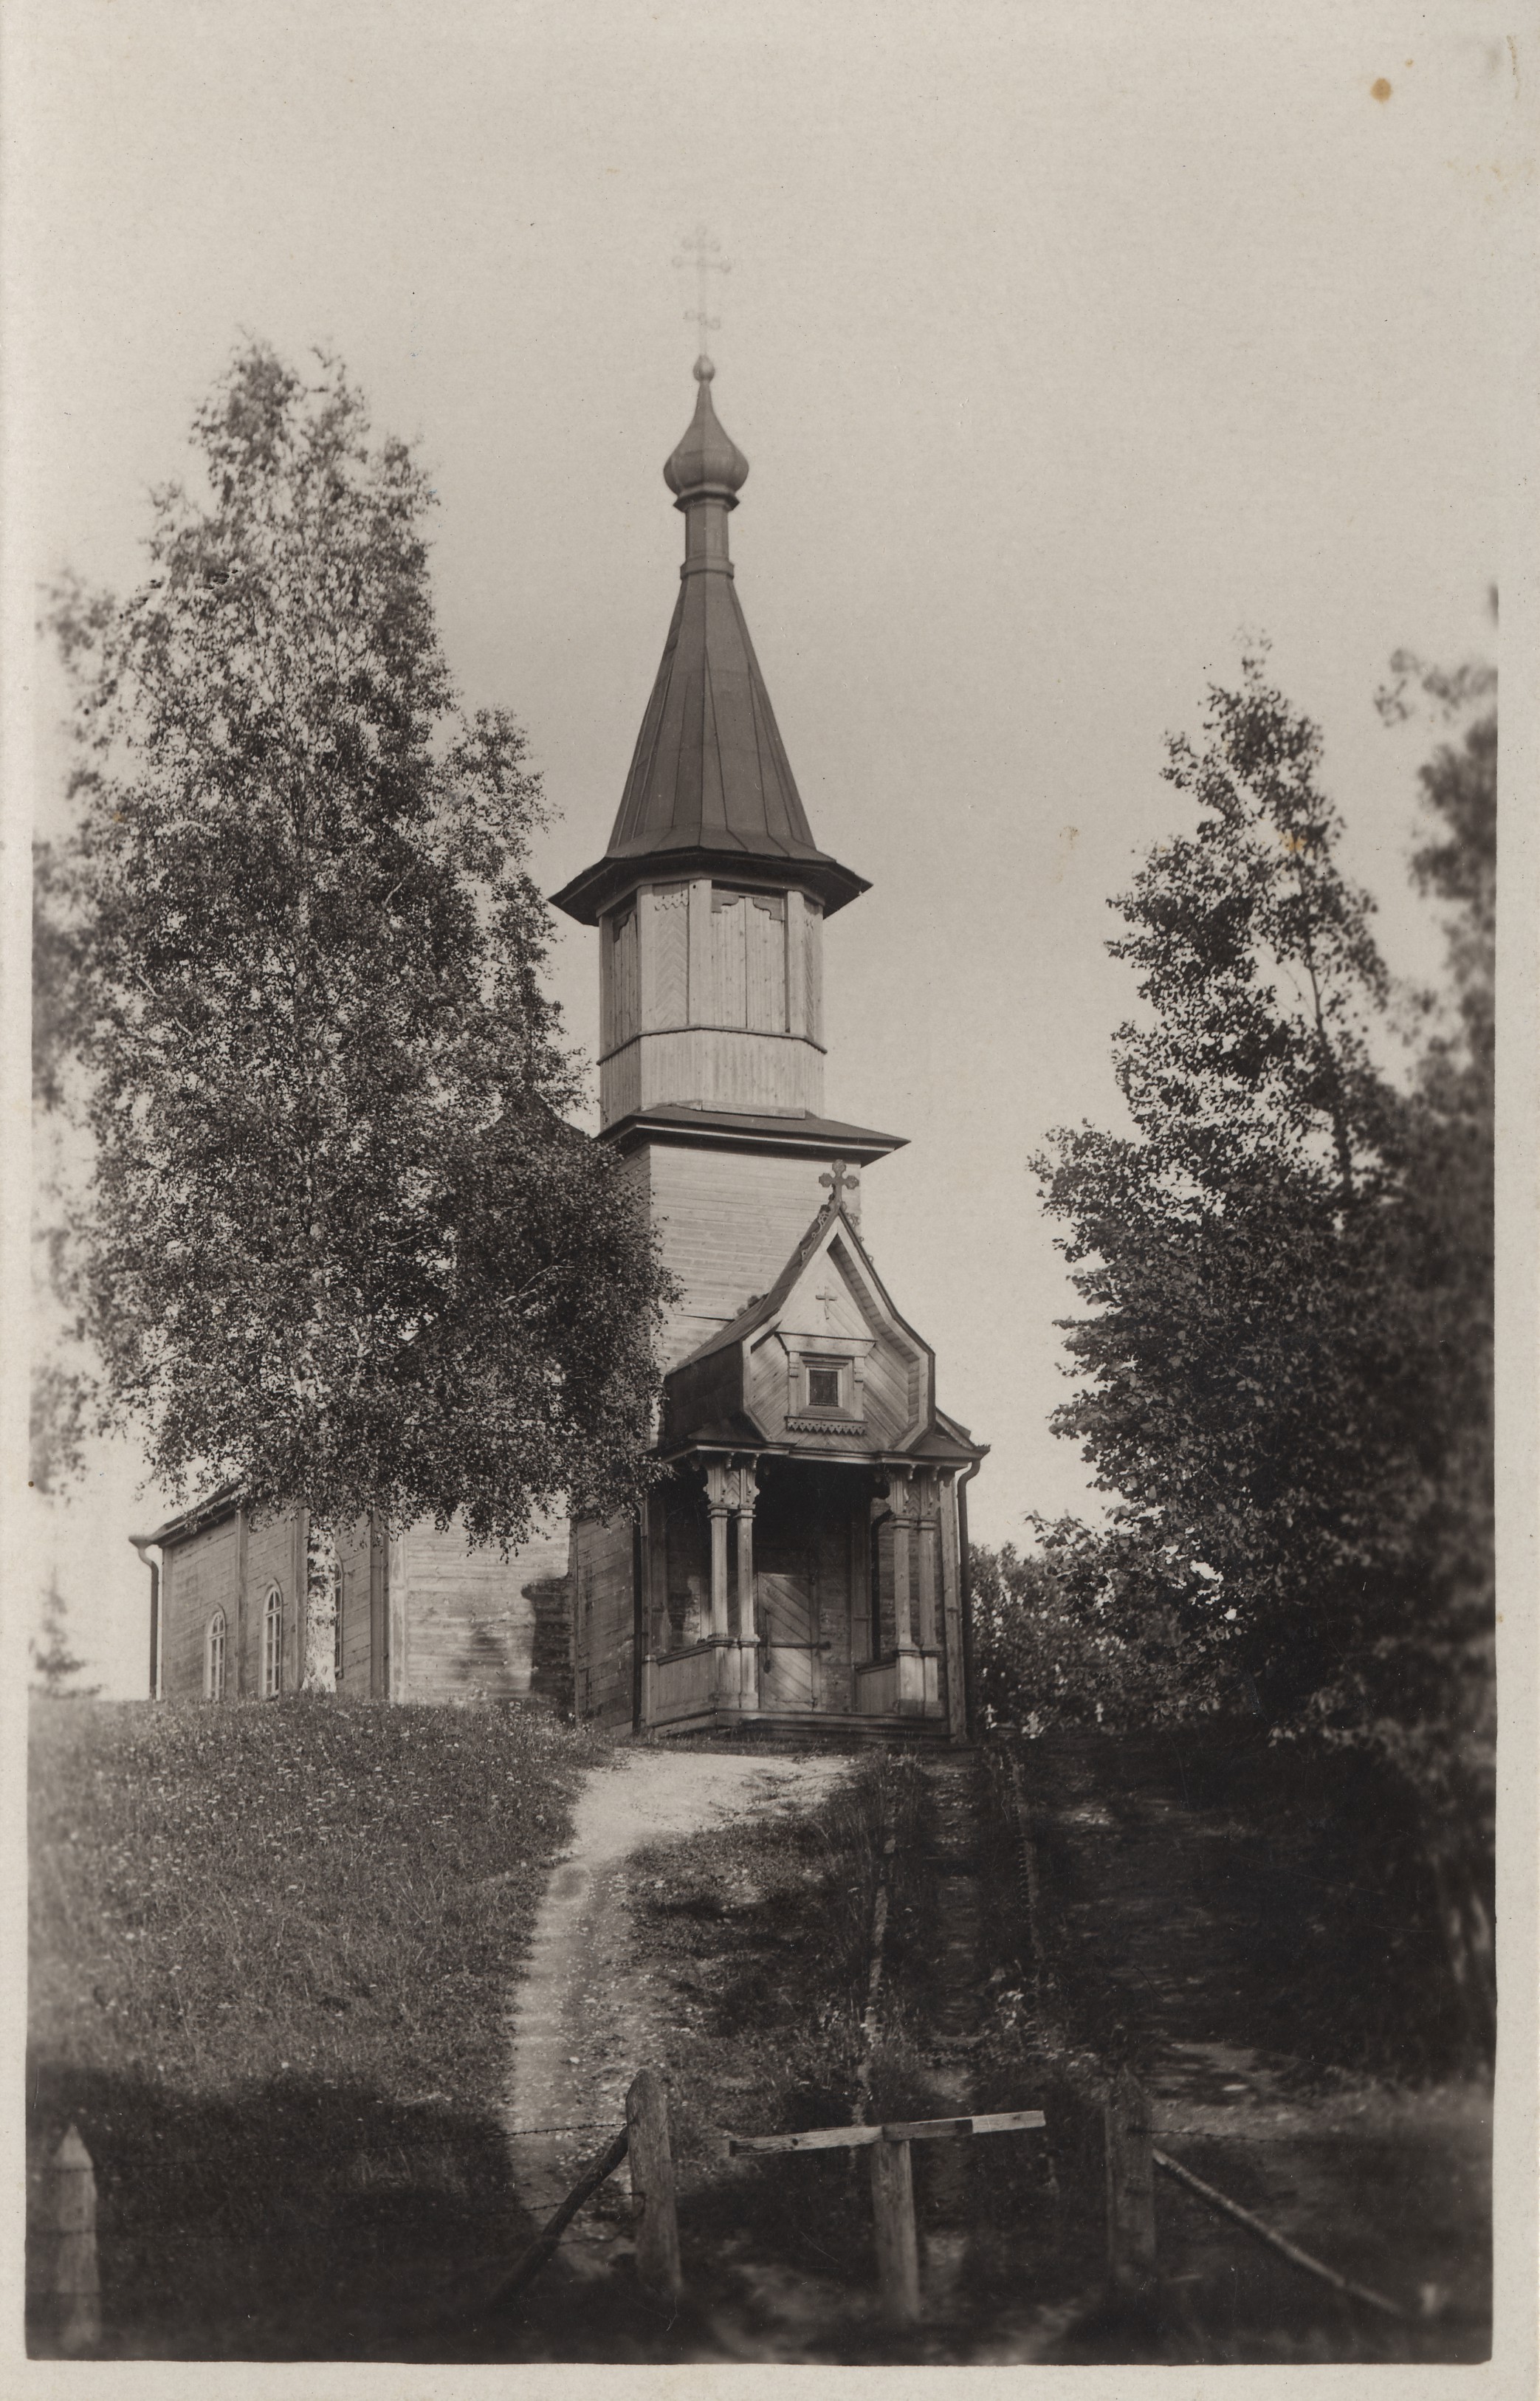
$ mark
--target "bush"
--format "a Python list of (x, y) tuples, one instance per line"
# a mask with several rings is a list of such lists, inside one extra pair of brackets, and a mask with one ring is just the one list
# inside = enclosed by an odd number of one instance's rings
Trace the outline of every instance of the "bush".
[(1138, 1731), (1247, 1706), (1252, 1701), (1217, 1590), (1195, 1569), (1179, 1574), (1117, 1533), (1099, 1534), (1068, 1518), (1052, 1525), (1033, 1519), (1040, 1547), (1023, 1557), (1012, 1544), (969, 1551), (978, 1700), (985, 1723), (1034, 1738), (1052, 1729), (1081, 1727)]

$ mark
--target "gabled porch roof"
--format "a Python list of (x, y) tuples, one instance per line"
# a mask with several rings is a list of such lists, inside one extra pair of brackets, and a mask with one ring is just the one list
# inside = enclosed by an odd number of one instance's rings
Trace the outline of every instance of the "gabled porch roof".
[[(671, 1456), (686, 1449), (763, 1449), (831, 1461), (921, 1463), (962, 1467), (986, 1455), (962, 1426), (934, 1406), (934, 1352), (896, 1309), (843, 1202), (831, 1201), (816, 1217), (770, 1287), (679, 1364), (665, 1379), (662, 1448)], [(789, 1425), (783, 1413), (767, 1411), (763, 1392), (756, 1393), (752, 1360), (757, 1347), (784, 1329), (789, 1304), (819, 1257), (834, 1252), (858, 1286), (855, 1296), (871, 1330), (864, 1342), (828, 1337), (830, 1347), (879, 1350), (886, 1344), (901, 1351), (916, 1370), (921, 1393), (910, 1421), (883, 1434), (851, 1411), (812, 1430), (803, 1418)], [(793, 1346), (813, 1338), (801, 1332), (787, 1332), (786, 1341)]]

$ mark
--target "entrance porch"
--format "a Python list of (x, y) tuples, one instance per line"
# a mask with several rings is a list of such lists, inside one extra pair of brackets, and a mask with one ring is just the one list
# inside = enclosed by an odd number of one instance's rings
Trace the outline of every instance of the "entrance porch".
[(958, 1541), (954, 1470), (911, 1460), (810, 1461), (779, 1453), (695, 1450), (676, 1462), (669, 1481), (650, 1496), (640, 1547), (639, 1726), (677, 1736), (708, 1733), (906, 1736), (966, 1740)]

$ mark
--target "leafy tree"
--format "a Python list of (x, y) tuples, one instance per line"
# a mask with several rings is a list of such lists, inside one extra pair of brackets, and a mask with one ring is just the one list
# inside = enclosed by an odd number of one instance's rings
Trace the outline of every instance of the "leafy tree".
[(65, 1104), (69, 1081), (70, 1042), (67, 1015), (76, 957), (59, 885), (58, 858), (49, 844), (34, 844), (33, 972), (33, 1354), (30, 1401), (30, 1481), (34, 1491), (52, 1496), (60, 1491), (81, 1464), (85, 1396), (78, 1316), (68, 1306), (66, 1262), (68, 1231)]
[[(1336, 857), (1341, 820), (1319, 784), (1321, 739), (1250, 658), (1237, 690), (1212, 690), (1202, 747), (1172, 741), (1165, 775), (1196, 813), (1189, 830), (1153, 854), (1117, 907), (1129, 931), (1108, 947), (1137, 968), (1144, 1015), (1119, 1029), (1115, 1065), (1134, 1131), (1061, 1130), (1037, 1166), (1089, 1314), (1066, 1324), (1066, 1347), (1081, 1387), (1055, 1414), (1057, 1431), (1080, 1442), (1112, 1503), (1105, 1533), (1057, 1537), (1042, 1554), (1059, 1606), (1137, 1650), (1162, 1625), (1175, 1692), (1207, 1707), (1218, 1679), (1281, 1736), (1365, 1748), (1415, 1797), (1459, 1977), (1480, 1986), (1490, 1591), (1478, 1487), (1489, 1457), (1490, 1403), (1481, 1406), (1481, 1293), (1490, 1293), (1490, 1234), (1480, 1234), (1491, 1136), (1469, 1063), (1481, 1040), (1480, 898), (1463, 912), (1470, 959), (1464, 1047), (1430, 1048), (1409, 1093), (1381, 1069), (1391, 986), (1370, 933), (1371, 902), (1344, 878)], [(1464, 818), (1480, 818), (1485, 735), (1423, 775), (1451, 841), (1421, 853), (1418, 872), (1451, 896), (1468, 868)]]
[(1396, 1100), (1374, 1067), (1369, 1033), (1389, 988), (1369, 928), (1370, 903), (1342, 878), (1334, 855), (1341, 821), (1318, 785), (1320, 734), (1265, 682), (1261, 660), (1249, 659), (1239, 690), (1211, 692), (1204, 748), (1174, 739), (1165, 775), (1197, 810), (1193, 830), (1156, 850), (1118, 908), (1130, 931), (1108, 947), (1138, 969), (1146, 1017), (1119, 1028), (1116, 1073), (1137, 1131), (1130, 1137), (1086, 1127), (1058, 1133), (1038, 1166), (1050, 1212), (1073, 1228), (1065, 1246), (1093, 1315), (1068, 1325), (1066, 1345), (1087, 1384), (1055, 1414), (1057, 1430), (1082, 1442), (1103, 1489), (1119, 1495), (1112, 1519), (1120, 1539), (1212, 1571), (1235, 1618), (1215, 1618), (1212, 1582), (1178, 1579), (1175, 1601), (1201, 1646), (1213, 1624), (1240, 1625), (1245, 1668), (1273, 1718), (1295, 1716), (1320, 1685), (1330, 1662), (1359, 1639), (1364, 1531), (1405, 1471), (1404, 1444), (1378, 1405), (1389, 1363), (1379, 1313), (1362, 1306), (1375, 1259), (1372, 1235), (1392, 1179), (1386, 1155)]
[[(74, 1059), (78, 1106), (94, 1143), (91, 1189), (75, 1226), (76, 1295), (101, 1361), (92, 1423), (140, 1428), (154, 1475), (179, 1492), (213, 1477), (236, 1479), (255, 1511), (308, 1507), (327, 1589), (336, 1530), (370, 1508), (396, 1523), (461, 1515), (472, 1539), (517, 1543), (554, 1501), (610, 1512), (637, 1490), (656, 1384), (653, 1344), (667, 1282), (613, 1159), (568, 1122), (581, 1077), (541, 981), (550, 920), (526, 866), (543, 804), (522, 731), (503, 710), (461, 712), (439, 646), (428, 578), (426, 472), (399, 441), (372, 441), (362, 398), (331, 359), (307, 383), (263, 348), (242, 351), (193, 423), (206, 485), (156, 493), (147, 582), (123, 603), (66, 588), (53, 616), (76, 690), (75, 838), (52, 871), (62, 899), (53, 958), (66, 963), (48, 1024)], [(311, 1680), (326, 1681), (324, 1629), (311, 1623)]]
[[(1494, 670), (1475, 663), (1448, 674), (1398, 652), (1392, 672), (1415, 679), (1445, 724), (1461, 723), (1459, 739), (1442, 741), (1419, 774), (1427, 837), (1411, 858), (1413, 882), (1443, 910), (1449, 972), (1447, 996), (1423, 996), (1428, 1021), (1409, 1118), (1404, 1211), (1417, 1307), (1434, 1365), (1423, 1400), (1439, 1461), (1418, 1531), (1439, 1701), (1422, 1720), (1378, 1722), (1379, 1736), (1405, 1758), (1437, 1832), (1428, 1845), (1450, 1954), (1472, 2024), (1489, 2040), (1496, 2007), (1490, 1877), (1494, 1793), (1493, 1224), (1497, 748)], [(1386, 717), (1406, 713), (1398, 691), (1380, 697)]]

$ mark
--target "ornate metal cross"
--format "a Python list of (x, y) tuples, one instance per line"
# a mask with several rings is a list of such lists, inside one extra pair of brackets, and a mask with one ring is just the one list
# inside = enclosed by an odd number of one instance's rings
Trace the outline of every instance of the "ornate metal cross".
[(831, 1171), (819, 1176), (818, 1183), (828, 1189), (831, 1197), (825, 1207), (832, 1210), (842, 1205), (846, 1193), (854, 1197), (859, 1188), (859, 1173), (849, 1168), (843, 1159), (836, 1159), (832, 1165)]
[(721, 319), (708, 314), (707, 276), (713, 271), (725, 275), (731, 272), (732, 262), (716, 255), (721, 246), (701, 223), (693, 235), (681, 240), (681, 254), (672, 261), (675, 268), (694, 267), (697, 280), (697, 308), (684, 312), (686, 321), (697, 324), (701, 354), (707, 352), (708, 333), (720, 329)]

